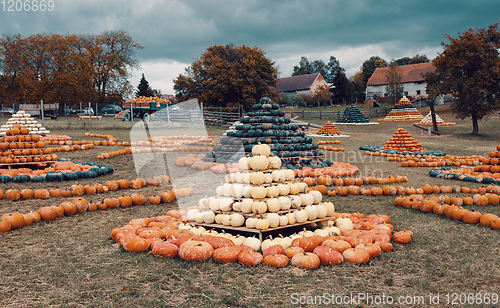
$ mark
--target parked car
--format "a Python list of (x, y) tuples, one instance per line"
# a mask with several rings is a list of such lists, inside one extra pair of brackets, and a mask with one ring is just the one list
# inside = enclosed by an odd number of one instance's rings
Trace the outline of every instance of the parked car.
[(88, 107), (84, 109), (83, 110), (83, 115), (94, 115), (94, 111), (92, 107)]
[(102, 108), (101, 113), (104, 115), (112, 115), (120, 113), (122, 110), (122, 108), (120, 106), (112, 104), (109, 104)]
[(0, 110), (0, 113), (3, 115), (13, 115), (14, 113), (15, 112), (13, 108), (4, 108)]
[(64, 111), (64, 112), (66, 115), (73, 114), (77, 114), (77, 109), (74, 107), (66, 107)]

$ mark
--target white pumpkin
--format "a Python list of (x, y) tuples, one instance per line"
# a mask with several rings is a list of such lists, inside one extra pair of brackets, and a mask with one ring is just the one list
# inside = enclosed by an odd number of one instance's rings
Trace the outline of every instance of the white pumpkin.
[(329, 202), (324, 202), (323, 204), (327, 209), (327, 216), (332, 216), (335, 212), (335, 208), (333, 203)]
[(318, 204), (322, 201), (322, 197), (323, 197), (322, 193), (316, 190), (313, 190), (308, 193), (312, 195), (313, 195), (314, 199), (314, 200), (313, 204)]
[(316, 206), (318, 210), (318, 214), (317, 218), (322, 219), (320, 218), (325, 218), (327, 215), (328, 210), (327, 209), (325, 205), (321, 204), (317, 204)]
[(271, 157), (269, 157), (269, 163), (268, 168), (273, 169), (279, 169), (281, 167), (282, 163), (281, 159), (279, 157), (273, 156)]
[(233, 211), (241, 212), (241, 203), (239, 202), (234, 202), (232, 206)]
[(250, 173), (248, 172), (246, 172), (242, 174), (243, 179), (243, 183), (249, 184), (251, 183), (250, 178)]
[(297, 210), (295, 213), (296, 220), (298, 223), (302, 223), (308, 220), (308, 213), (304, 210)]
[(265, 177), (264, 173), (259, 171), (260, 172), (255, 172), (250, 174), (250, 183), (254, 185), (258, 185), (266, 183), (265, 182)]
[(280, 202), (281, 206), (281, 210), (287, 210), (291, 208), (291, 199), (289, 197), (283, 196), (281, 196), (277, 198)]
[(295, 178), (295, 174), (294, 170), (289, 169), (286, 169), (284, 170), (285, 174), (285, 179), (286, 181), (290, 181), (294, 179)]
[(199, 204), (200, 210), (205, 210), (209, 209), (209, 198), (204, 197), (206, 198), (202, 198), (199, 200)]
[(257, 155), (250, 158), (249, 159), (249, 164), (251, 169), (254, 170), (260, 171), (265, 170), (267, 170), (269, 162), (268, 158), (265, 156), (261, 155)]
[(343, 217), (335, 219), (335, 223), (336, 227), (340, 230), (340, 232), (352, 230), (354, 226), (352, 221), (348, 218), (341, 218)]
[(323, 229), (316, 229), (314, 232), (315, 235), (318, 235), (322, 237), (327, 236), (329, 235), (328, 231), (327, 231)]
[(199, 212), (199, 210), (197, 209), (191, 209), (186, 212), (186, 216), (187, 220), (192, 221), (194, 221), (196, 216)]
[(269, 157), (271, 151), (270, 147), (266, 144), (257, 144), (252, 147), (252, 154), (255, 155), (261, 155), (267, 157), (265, 158)]
[(206, 211), (204, 212), (203, 213), (203, 219), (204, 223), (211, 224), (213, 224), (215, 221), (215, 216), (216, 216), (214, 212), (212, 211)]
[(267, 207), (267, 211), (274, 213), (275, 213), (281, 210), (281, 203), (279, 199), (275, 198), (271, 198), (266, 200)]
[(280, 215), (279, 215), (276, 213), (271, 213), (267, 214), (265, 219), (269, 221), (269, 227), (274, 228), (278, 226), (279, 226), (280, 219)]
[(230, 226), (231, 224), (231, 219), (229, 214), (223, 214), (223, 216), (221, 220), (221, 223), (225, 226)]
[(306, 206), (311, 205), (314, 203), (314, 196), (308, 193), (303, 194), (299, 195), (302, 200), (302, 206)]
[(231, 197), (232, 195), (232, 184), (226, 183), (222, 185), (222, 188), (223, 196), (227, 197)]
[(226, 183), (234, 183), (235, 181), (235, 173), (228, 173), (227, 175), (226, 173), (225, 179)]
[(230, 198), (222, 198), (219, 203), (219, 209), (225, 212), (231, 211), (234, 200)]
[(304, 228), (302, 231), (298, 232), (298, 235), (301, 237), (306, 238), (304, 237), (309, 237), (315, 235), (313, 231), (309, 230), (308, 230)]
[(267, 210), (267, 206), (266, 202), (260, 201), (254, 201), (252, 204), (252, 211), (253, 213), (262, 214), (266, 212)]
[(285, 249), (291, 246), (292, 242), (291, 238), (289, 237), (280, 237), (282, 236), (275, 238), (275, 242), (279, 243), (284, 249)]
[(285, 218), (286, 216), (288, 220), (288, 224), (295, 224), (296, 222), (296, 218), (295, 213), (291, 212), (286, 214), (285, 213)]
[(304, 193), (308, 192), (306, 191), (308, 186), (305, 182), (298, 182), (300, 192)]
[(280, 215), (279, 220), (279, 226), (284, 226), (288, 225), (288, 218), (284, 215)]
[(316, 206), (317, 205), (307, 205), (305, 208), (306, 213), (307, 211), (308, 216), (308, 220), (314, 220), (318, 218), (318, 210)]
[(278, 244), (275, 239), (268, 239), (270, 238), (263, 240), (261, 246), (261, 250), (263, 251), (268, 248)]
[(273, 179), (273, 177), (271, 173), (266, 173), (264, 174), (265, 178), (265, 182), (263, 183), (268, 184), (272, 183)]
[(238, 166), (240, 169), (241, 170), (249, 170), (250, 166), (249, 168), (249, 162), (247, 157), (241, 157), (238, 162)]
[(220, 208), (219, 204), (220, 200), (219, 198), (211, 197), (209, 201), (209, 207), (212, 211), (216, 211), (220, 210)]
[(279, 190), (277, 186), (271, 186), (267, 187), (267, 197), (271, 198), (275, 198), (279, 196)]
[(223, 196), (224, 194), (223, 190), (223, 186), (221, 185), (219, 186), (217, 186), (216, 189), (216, 195), (219, 196)]
[(255, 228), (261, 230), (265, 230), (269, 228), (269, 220), (265, 219), (261, 218), (263, 219), (258, 218), (255, 224)]
[(236, 182), (242, 184), (240, 183), (244, 183), (244, 174), (246, 173), (236, 173), (235, 176), (235, 180)]
[(231, 190), (232, 197), (237, 198), (242, 198), (243, 196), (243, 191), (244, 185), (242, 184), (233, 184), (232, 183)]
[(289, 183), (288, 185), (290, 188), (289, 194), (294, 195), (295, 195), (301, 192), (300, 187), (301, 186), (297, 183)]
[(225, 214), (217, 214), (215, 217), (215, 223), (218, 224), (222, 224), (222, 218), (223, 218)]
[(300, 196), (294, 195), (289, 196), (289, 197), (291, 200), (291, 207), (294, 208), (299, 209), (302, 205), (302, 198)]
[(243, 243), (246, 238), (245, 236), (238, 235), (234, 237), (233, 242), (235, 246), (239, 246), (243, 245)]
[(253, 187), (254, 186), (248, 185), (244, 185), (242, 191), (242, 197), (246, 198), (250, 198), (251, 196), (251, 191)]
[(246, 198), (248, 199), (242, 199), (240, 202), (240, 206), (241, 212), (246, 213), (251, 213), (252, 211), (252, 205), (254, 201), (253, 202), (253, 199)]
[(251, 190), (251, 197), (255, 199), (262, 199), (266, 197), (267, 195), (267, 188), (263, 186), (253, 186)]
[(278, 184), (277, 187), (279, 191), (279, 195), (281, 196), (285, 196), (289, 195), (290, 191), (290, 186), (287, 184)]
[(273, 170), (271, 174), (272, 174), (273, 178), (273, 181), (276, 182), (280, 183), (284, 181), (285, 179), (285, 174), (283, 170)]
[(230, 215), (230, 222), (231, 226), (235, 227), (239, 227), (244, 225), (245, 221), (245, 220), (244, 216), (238, 213), (234, 213)]
[[(255, 225), (258, 219), (259, 218), (252, 217), (248, 217), (250, 218), (247, 218), (245, 222), (245, 226), (248, 228), (253, 229), (255, 228)], [(259, 242), (259, 248), (260, 246), (260, 240)]]
[(329, 236), (330, 234), (333, 235), (340, 235), (341, 232), (340, 231), (337, 227), (331, 226), (327, 226), (329, 227), (325, 227), (324, 230), (328, 232)]
[(254, 251), (258, 251), (259, 250), (261, 246), (261, 242), (258, 238), (254, 237), (246, 237), (243, 242), (243, 246), (244, 245), (248, 246), (254, 249)]

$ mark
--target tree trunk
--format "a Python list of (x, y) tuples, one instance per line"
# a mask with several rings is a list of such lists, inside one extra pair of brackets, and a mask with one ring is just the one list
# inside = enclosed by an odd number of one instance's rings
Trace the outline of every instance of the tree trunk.
[(474, 135), (478, 135), (478, 118), (476, 112), (473, 112), (471, 118), (472, 116), (473, 129), (472, 134)]
[(435, 110), (434, 105), (434, 101), (428, 103), (428, 104), (430, 108), (432, 121), (433, 130), (436, 132), (438, 132), (438, 128), (436, 118)]

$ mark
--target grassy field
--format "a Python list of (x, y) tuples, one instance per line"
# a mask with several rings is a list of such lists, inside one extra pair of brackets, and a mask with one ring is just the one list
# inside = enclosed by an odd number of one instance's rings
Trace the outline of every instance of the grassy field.
[[(396, 230), (409, 229), (415, 233), (412, 242), (406, 245), (395, 244), (395, 249), (361, 266), (344, 263), (336, 267), (324, 266), (310, 271), (298, 269), (291, 266), (277, 270), (262, 264), (252, 269), (238, 264), (219, 264), (212, 261), (197, 263), (183, 261), (179, 258), (164, 259), (143, 253), (127, 253), (109, 237), (110, 231), (134, 218), (157, 216), (177, 207), (177, 203), (158, 206), (147, 205), (83, 213), (58, 219), (52, 222), (39, 222), (12, 232), (0, 234), (0, 307), (290, 307), (302, 296), (390, 296), (394, 301), (392, 306), (405, 307), (430, 306), (430, 296), (439, 296), (439, 306), (454, 306), (452, 300), (461, 294), (469, 294), (482, 298), (493, 293), (500, 295), (500, 243), (498, 230), (466, 224), (441, 216), (395, 207), (394, 197), (348, 196), (344, 197), (324, 197), (334, 203), (338, 212), (379, 213), (389, 215)], [(382, 145), (400, 127), (405, 127), (426, 149), (441, 150), (454, 155), (486, 154), (500, 143), (500, 117), (494, 116), (479, 122), (480, 136), (470, 136), (472, 126), (470, 120), (457, 120), (447, 110), (437, 109), (443, 120), (457, 122), (456, 126), (440, 127), (441, 137), (423, 135), (409, 123), (382, 122), (378, 125), (362, 126), (338, 125), (339, 129), (351, 138), (339, 138), (345, 153), (332, 153), (330, 158), (358, 165), (360, 175), (406, 175), (410, 181), (403, 185), (418, 187), (425, 183), (441, 185), (466, 185), (464, 182), (436, 179), (428, 176), (429, 168), (401, 168), (398, 164), (363, 154), (358, 148), (365, 144)], [(47, 120), (45, 124), (52, 133), (69, 135), (75, 140), (96, 139), (82, 136), (85, 131), (110, 134), (121, 140), (130, 140), (130, 123), (109, 119), (93, 122), (93, 128), (75, 119)], [(96, 159), (96, 155), (104, 151), (116, 150), (120, 147), (97, 147), (93, 150), (61, 153), (60, 157), (68, 157), (81, 161), (96, 161), (112, 166), (115, 170), (114, 174), (94, 179), (82, 180), (78, 183), (102, 183), (110, 179), (131, 179), (137, 176), (132, 156), (124, 155), (101, 161)], [(194, 181), (195, 194), (181, 201), (185, 204), (198, 205), (198, 200), (220, 183), (221, 178), (211, 173), (204, 173), (204, 182)], [(15, 211), (27, 212), (45, 205), (58, 204), (64, 200), (19, 201), (11, 202), (1, 199), (0, 214)], [(38, 184), (0, 184), (0, 189), (17, 188), (64, 188), (75, 182)], [(188, 168), (179, 168), (167, 163), (170, 174), (181, 174), (186, 178), (198, 178), (200, 174)], [(500, 206), (471, 207), (482, 212), (500, 214)], [(225, 129), (218, 127), (207, 127), (208, 135), (220, 135)], [(157, 188), (148, 187), (139, 191), (147, 196), (158, 192)], [(87, 196), (90, 201), (98, 201), (103, 195)], [(491, 303), (476, 305), (482, 307), (499, 307)], [(118, 196), (124, 193), (120, 190), (106, 195)], [(182, 133), (182, 129), (171, 129), (170, 134)], [(368, 306), (365, 301), (361, 301), (352, 306)], [(471, 188), (481, 185), (468, 183)]]

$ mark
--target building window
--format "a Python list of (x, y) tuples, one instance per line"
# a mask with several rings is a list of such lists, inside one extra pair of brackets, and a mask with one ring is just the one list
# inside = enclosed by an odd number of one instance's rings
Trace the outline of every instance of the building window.
[(420, 90), (416, 90), (416, 95), (420, 95), (421, 93), (421, 91)]
[(404, 91), (404, 96), (408, 96), (408, 91)]

